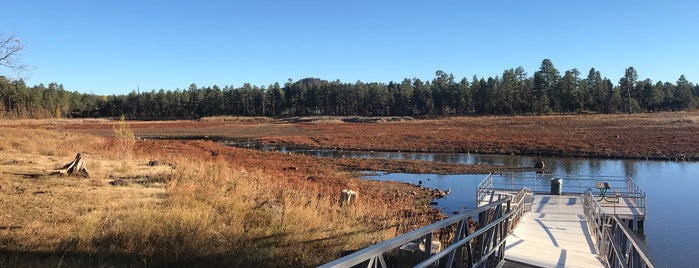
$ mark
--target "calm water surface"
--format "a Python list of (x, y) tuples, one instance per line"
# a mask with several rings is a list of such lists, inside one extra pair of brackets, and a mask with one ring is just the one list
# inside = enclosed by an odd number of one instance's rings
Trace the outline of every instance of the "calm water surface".
[[(305, 148), (270, 147), (262, 149), (297, 153), (321, 157), (385, 158), (392, 159), (405, 159), (467, 164), (482, 163), (500, 165), (523, 166), (532, 166), (538, 161), (543, 160), (552, 170), (553, 176), (567, 177), (584, 176), (604, 177), (605, 176), (632, 177), (647, 192), (647, 217), (645, 225), (646, 243), (651, 250), (651, 257), (656, 267), (699, 267), (699, 259), (694, 252), (699, 252), (699, 205), (695, 200), (699, 193), (699, 162), (682, 162), (639, 160), (619, 160), (555, 157), (543, 157), (449, 153), (362, 152), (323, 150), (313, 150)], [(437, 200), (437, 206), (447, 213), (475, 208), (475, 189), (486, 175), (450, 175), (381, 173), (364, 175), (366, 179), (391, 180), (415, 183), (421, 182), (425, 187), (453, 190), (445, 199)], [(564, 192), (569, 187), (576, 187), (564, 181)], [(523, 176), (534, 175), (530, 173)]]

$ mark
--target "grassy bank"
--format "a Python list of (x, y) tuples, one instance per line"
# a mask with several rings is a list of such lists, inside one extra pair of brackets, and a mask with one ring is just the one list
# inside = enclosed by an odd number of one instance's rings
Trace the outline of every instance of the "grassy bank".
[[(137, 267), (183, 266), (254, 266), (258, 267), (313, 266), (335, 258), (344, 251), (357, 249), (393, 236), (429, 222), (435, 216), (426, 204), (424, 195), (412, 195), (413, 187), (404, 184), (369, 182), (353, 178), (349, 174), (314, 166), (312, 159), (298, 156), (268, 155), (201, 142), (135, 141), (133, 147), (125, 149), (121, 141), (112, 137), (95, 136), (64, 131), (32, 129), (14, 126), (0, 129), (0, 267), (54, 267), (90, 266)], [(89, 178), (48, 176), (46, 171), (70, 162), (77, 151), (89, 154)], [(359, 202), (341, 208), (337, 202), (342, 188), (352, 188), (361, 192)]]

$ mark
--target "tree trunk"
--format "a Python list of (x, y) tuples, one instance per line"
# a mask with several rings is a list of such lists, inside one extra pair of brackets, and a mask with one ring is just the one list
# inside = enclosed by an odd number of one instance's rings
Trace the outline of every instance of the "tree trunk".
[(87, 166), (87, 156), (80, 153), (78, 153), (73, 161), (65, 165), (60, 169), (52, 171), (52, 174), (64, 175), (73, 176), (73, 175), (87, 177), (89, 176), (86, 166)]

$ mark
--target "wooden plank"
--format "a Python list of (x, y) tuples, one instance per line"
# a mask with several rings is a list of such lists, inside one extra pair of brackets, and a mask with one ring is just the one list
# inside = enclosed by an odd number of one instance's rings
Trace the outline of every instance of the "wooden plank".
[(606, 214), (614, 214), (618, 215), (623, 218), (628, 217), (633, 218), (634, 216), (644, 218), (646, 213), (643, 213), (642, 209), (637, 207), (632, 198), (623, 197), (619, 198), (619, 202), (617, 204), (612, 196), (608, 196), (605, 200), (599, 200), (599, 197), (596, 197), (600, 205)]
[(505, 258), (509, 260), (542, 267), (605, 267), (596, 253), (596, 247), (590, 234), (583, 213), (582, 197), (578, 195), (535, 195), (532, 211), (524, 216), (512, 235), (507, 239)]

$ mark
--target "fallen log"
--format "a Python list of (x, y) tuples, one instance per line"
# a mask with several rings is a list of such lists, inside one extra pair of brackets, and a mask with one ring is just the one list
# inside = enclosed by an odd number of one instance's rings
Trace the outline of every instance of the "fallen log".
[(79, 176), (88, 177), (89, 173), (87, 170), (87, 156), (83, 154), (78, 153), (73, 161), (63, 166), (62, 168), (51, 171), (51, 175), (63, 175), (74, 176), (72, 175)]

